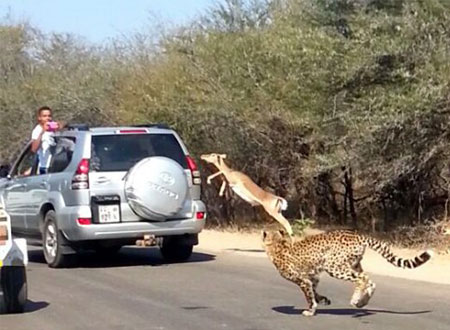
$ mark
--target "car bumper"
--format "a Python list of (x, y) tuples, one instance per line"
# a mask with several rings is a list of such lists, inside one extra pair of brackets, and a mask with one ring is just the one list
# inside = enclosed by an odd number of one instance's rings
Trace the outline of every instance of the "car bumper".
[[(195, 234), (200, 232), (205, 227), (206, 213), (206, 208), (203, 202), (196, 201), (190, 218), (185, 219), (161, 221), (138, 221), (128, 222), (124, 221), (119, 223), (79, 225), (77, 218), (91, 218), (91, 210), (89, 206), (66, 207), (57, 214), (59, 227), (66, 238), (70, 241), (103, 240), (114, 239), (141, 238), (145, 235), (165, 236), (170, 235)], [(204, 218), (199, 220), (195, 218), (197, 212), (205, 212)]]

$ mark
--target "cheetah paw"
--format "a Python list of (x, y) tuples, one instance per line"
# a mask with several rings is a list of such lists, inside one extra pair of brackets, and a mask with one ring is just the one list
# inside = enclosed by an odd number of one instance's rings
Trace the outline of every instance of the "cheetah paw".
[(318, 299), (318, 303), (324, 305), (329, 305), (331, 304), (331, 300), (324, 296), (323, 296)]
[(366, 306), (373, 295), (375, 291), (376, 285), (372, 282), (363, 292), (357, 291), (353, 296), (350, 303), (353, 306), (359, 308)]
[(310, 316), (314, 316), (316, 311), (315, 309), (307, 309), (309, 310), (304, 310), (302, 313), (302, 315), (310, 317)]
[(352, 296), (350, 303), (350, 305), (354, 306), (355, 307), (359, 308), (363, 307), (362, 303), (361, 305), (362, 299), (363, 301), (364, 293), (360, 291), (362, 290), (356, 290)]

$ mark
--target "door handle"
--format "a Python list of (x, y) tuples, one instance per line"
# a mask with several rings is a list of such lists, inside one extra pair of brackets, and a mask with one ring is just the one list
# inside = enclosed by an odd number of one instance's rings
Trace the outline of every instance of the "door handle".
[(47, 189), (48, 187), (48, 183), (47, 182), (43, 182), (39, 184), (39, 187)]
[(24, 184), (11, 184), (13, 185), (9, 185), (5, 188), (8, 190), (17, 189), (25, 188), (27, 186)]
[(100, 184), (110, 182), (111, 180), (109, 178), (105, 177), (100, 177), (94, 182)]

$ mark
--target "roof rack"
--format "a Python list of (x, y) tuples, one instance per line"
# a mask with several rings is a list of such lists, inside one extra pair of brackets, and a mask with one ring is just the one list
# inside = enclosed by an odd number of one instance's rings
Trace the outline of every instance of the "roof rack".
[(67, 124), (64, 128), (64, 129), (69, 130), (86, 131), (90, 130), (89, 129), (89, 125), (87, 124)]
[(129, 125), (132, 127), (142, 127), (140, 128), (149, 127), (153, 127), (165, 129), (169, 129), (170, 128), (169, 125), (168, 125), (164, 123), (150, 123), (146, 124), (141, 124)]
[[(144, 128), (151, 127), (165, 129), (170, 129), (169, 125), (168, 125), (164, 123), (149, 123), (147, 124), (143, 124), (127, 125), (130, 127)], [(89, 125), (87, 124), (68, 124), (63, 128), (67, 130), (87, 131), (90, 129)]]

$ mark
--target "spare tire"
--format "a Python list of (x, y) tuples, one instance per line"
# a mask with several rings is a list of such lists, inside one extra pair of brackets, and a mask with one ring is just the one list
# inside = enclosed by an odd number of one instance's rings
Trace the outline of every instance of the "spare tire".
[(188, 185), (186, 176), (183, 167), (173, 160), (166, 157), (156, 156), (143, 159), (130, 169), (126, 177), (125, 184), (125, 196), (130, 207), (136, 214), (145, 219), (163, 221), (168, 217), (172, 216), (178, 213), (182, 208), (188, 192)]

